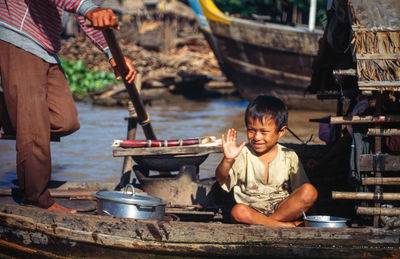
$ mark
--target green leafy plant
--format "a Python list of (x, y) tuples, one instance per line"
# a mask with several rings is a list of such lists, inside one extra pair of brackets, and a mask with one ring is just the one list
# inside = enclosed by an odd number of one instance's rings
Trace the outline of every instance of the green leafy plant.
[(84, 66), (83, 62), (81, 60), (73, 61), (61, 59), (61, 64), (65, 73), (67, 79), (70, 86), (71, 91), (74, 96), (79, 96), (86, 95), (91, 92), (97, 90), (104, 88), (106, 85), (111, 84), (117, 82), (114, 74), (108, 73), (104, 71), (100, 71), (96, 70), (92, 71), (88, 68)]

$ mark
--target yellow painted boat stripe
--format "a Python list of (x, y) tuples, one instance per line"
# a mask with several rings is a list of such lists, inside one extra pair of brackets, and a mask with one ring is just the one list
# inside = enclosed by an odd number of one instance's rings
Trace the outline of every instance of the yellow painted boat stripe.
[(206, 18), (210, 20), (222, 23), (229, 24), (230, 24), (231, 20), (221, 12), (212, 0), (199, 0), (200, 5)]

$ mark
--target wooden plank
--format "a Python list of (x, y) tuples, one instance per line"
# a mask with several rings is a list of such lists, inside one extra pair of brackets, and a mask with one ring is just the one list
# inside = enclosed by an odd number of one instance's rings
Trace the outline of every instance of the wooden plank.
[(350, 68), (352, 69), (334, 69), (332, 73), (333, 73), (333, 75), (351, 76), (356, 76), (357, 74), (356, 69)]
[(192, 154), (201, 155), (213, 153), (222, 153), (223, 151), (221, 146), (204, 146), (195, 145), (191, 146), (169, 147), (161, 147), (139, 148), (133, 148), (119, 149), (113, 150), (113, 157), (134, 156), (138, 156), (159, 155), (179, 155), (179, 156)]
[(400, 115), (390, 115), (374, 116), (370, 115), (372, 116), (331, 116), (330, 119), (330, 124), (352, 124), (379, 123), (396, 122), (400, 122)]
[[(92, 232), (105, 235), (110, 234), (110, 243), (113, 237), (126, 241), (127, 248), (136, 246), (134, 241), (157, 245), (163, 244), (160, 248), (175, 244), (227, 244), (242, 243), (250, 245), (255, 243), (272, 244), (280, 243), (293, 245), (318, 244), (355, 245), (376, 245), (378, 239), (383, 238), (382, 242), (399, 246), (399, 239), (398, 232), (389, 231), (382, 229), (361, 228), (353, 229), (305, 228), (271, 227), (259, 225), (233, 224), (186, 222), (175, 221), (169, 222), (164, 221), (124, 219), (102, 216), (60, 213), (21, 206), (4, 204), (0, 213), (0, 225), (6, 225), (26, 229), (41, 230), (49, 234), (62, 236), (88, 242), (98, 242)], [(62, 230), (70, 231), (73, 236)]]
[(383, 53), (385, 54), (356, 54), (356, 59), (359, 60), (400, 60), (400, 54), (394, 53), (396, 54), (387, 53)]
[(400, 177), (368, 177), (362, 179), (362, 184), (365, 185), (400, 185)]
[(372, 136), (400, 136), (400, 129), (394, 128), (385, 129), (381, 128), (379, 129), (373, 128), (369, 128), (367, 134), (367, 135)]
[(360, 171), (400, 171), (400, 156), (396, 156), (385, 154), (362, 154), (364, 155), (360, 155), (359, 162)]
[(335, 199), (342, 199), (363, 200), (400, 200), (400, 193), (383, 193), (363, 192), (346, 192), (332, 191), (332, 198)]
[(89, 251), (82, 244), (90, 245), (89, 249), (90, 257), (114, 257), (124, 251), (128, 253), (123, 258), (142, 252), (147, 253), (147, 257), (152, 255), (195, 256), (227, 257), (231, 256), (240, 257), (301, 257), (330, 258), (335, 257), (339, 258), (348, 257), (350, 252), (354, 258), (394, 258), (398, 253), (400, 245), (398, 232), (393, 230), (370, 228), (305, 228), (271, 227), (256, 225), (188, 222), (123, 219), (111, 217), (64, 213), (4, 204), (0, 211), (0, 225), (2, 229), (2, 239), (8, 240), (37, 249), (45, 249), (59, 255), (64, 255), (68, 257), (82, 257), (82, 252)]
[(368, 29), (364, 26), (360, 25), (352, 25), (352, 30), (355, 31), (372, 31)]
[(359, 90), (364, 91), (369, 91), (367, 90), (374, 91), (372, 90), (381, 91), (400, 91), (400, 81), (358, 81), (358, 86)]
[(373, 215), (392, 216), (400, 216), (400, 209), (398, 208), (390, 208), (372, 207), (357, 207), (356, 212), (359, 215)]
[[(49, 189), (50, 195), (51, 197), (56, 198), (68, 198), (81, 199), (90, 200), (94, 200), (97, 199), (93, 197), (92, 194), (96, 193), (96, 190), (92, 190), (72, 189), (67, 190), (57, 189)], [(0, 188), (0, 196), (10, 196), (14, 194), (14, 192), (18, 192), (21, 190), (17, 189), (5, 188)]]

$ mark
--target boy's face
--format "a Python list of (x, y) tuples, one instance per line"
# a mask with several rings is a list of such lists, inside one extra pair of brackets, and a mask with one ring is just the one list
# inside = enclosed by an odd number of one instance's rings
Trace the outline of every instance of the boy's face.
[(257, 154), (260, 155), (267, 153), (272, 150), (272, 149), (276, 144), (279, 138), (283, 136), (286, 130), (286, 126), (282, 127), (278, 132), (277, 127), (274, 119), (267, 119), (264, 117), (262, 122), (255, 118), (248, 118), (247, 133), (248, 138), (249, 142), (253, 147)]

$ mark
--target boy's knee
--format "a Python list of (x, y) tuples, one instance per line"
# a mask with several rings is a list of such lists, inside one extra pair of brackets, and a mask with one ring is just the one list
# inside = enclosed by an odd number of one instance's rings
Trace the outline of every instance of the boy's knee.
[(318, 193), (314, 186), (312, 184), (306, 183), (307, 184), (303, 184), (300, 188), (301, 188), (301, 198), (305, 204), (309, 205), (310, 206), (316, 201), (318, 197)]
[(237, 204), (232, 208), (231, 212), (231, 216), (232, 218), (235, 222), (244, 223), (248, 223), (251, 219), (251, 215), (249, 209), (249, 207), (243, 204)]

